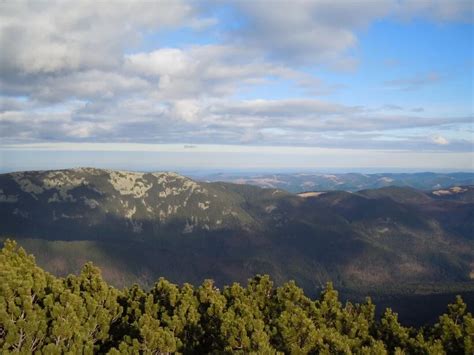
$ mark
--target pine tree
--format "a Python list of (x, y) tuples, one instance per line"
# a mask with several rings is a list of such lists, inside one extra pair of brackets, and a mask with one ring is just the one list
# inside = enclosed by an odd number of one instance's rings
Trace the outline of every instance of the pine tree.
[(41, 353), (49, 354), (80, 353), (86, 354), (105, 353), (113, 354), (226, 353), (357, 354), (474, 354), (474, 319), (459, 296), (434, 326), (417, 329), (403, 326), (392, 309), (387, 309), (378, 322), (375, 317), (375, 306), (368, 298), (364, 304), (341, 303), (331, 283), (323, 290), (318, 300), (311, 300), (293, 281), (276, 288), (268, 275), (258, 275), (249, 281), (246, 287), (235, 283), (224, 288), (222, 292), (209, 279), (196, 288), (188, 284), (178, 286), (161, 278), (148, 292), (137, 285), (120, 291), (110, 286), (101, 277), (100, 270), (88, 262), (78, 276), (72, 275), (65, 278), (56, 278), (35, 265), (35, 259), (8, 239), (0, 253), (0, 353)]

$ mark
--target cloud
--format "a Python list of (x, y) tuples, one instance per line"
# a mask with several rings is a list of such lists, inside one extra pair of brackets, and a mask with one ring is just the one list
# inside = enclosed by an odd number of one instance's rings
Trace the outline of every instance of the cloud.
[(145, 75), (151, 75), (159, 77), (184, 75), (189, 71), (191, 66), (194, 65), (193, 60), (185, 51), (175, 48), (163, 48), (152, 52), (132, 54), (125, 57), (126, 67), (135, 72)]
[(227, 114), (237, 116), (273, 117), (297, 117), (306, 116), (329, 115), (347, 113), (355, 113), (361, 109), (354, 106), (347, 106), (319, 100), (315, 99), (295, 99), (265, 100), (259, 99), (257, 100), (245, 100), (234, 102), (228, 102), (218, 103), (210, 107), (211, 110), (214, 114), (223, 115)]
[(136, 53), (125, 57), (124, 69), (133, 75), (137, 75), (155, 84), (155, 92), (158, 98), (193, 99), (204, 96), (211, 97), (219, 97), (231, 95), (245, 87), (264, 84), (268, 82), (273, 78), (290, 81), (303, 90), (314, 92), (328, 90), (321, 81), (313, 76), (277, 63), (268, 62), (255, 50), (234, 45), (200, 45), (180, 49), (174, 48), (164, 48), (149, 52)]
[(181, 25), (195, 17), (191, 6), (179, 0), (171, 2), (167, 1), (143, 2), (123, 1), (119, 5), (112, 2), (87, 1), (47, 2), (16, 1), (12, 2), (2, 2), (0, 14), (0, 42), (2, 50), (0, 65), (3, 73), (15, 73), (19, 75), (47, 74), (85, 69), (100, 69), (113, 67), (120, 64), (121, 55), (126, 46), (137, 42), (141, 38), (140, 30), (154, 30)]
[(448, 145), (449, 143), (449, 141), (445, 138), (443, 136), (437, 135), (433, 137), (432, 138), (433, 143), (437, 144), (438, 145)]
[(386, 14), (388, 9), (387, 5), (389, 1), (348, 1), (344, 2), (326, 1), (305, 1), (275, 2), (271, 3), (255, 1), (235, 1), (234, 6), (240, 11), (245, 22), (246, 26), (235, 31), (232, 36), (254, 47), (263, 50), (267, 56), (285, 63), (307, 64), (322, 63), (341, 69), (352, 69), (357, 63), (356, 59), (347, 55), (346, 51), (354, 47), (357, 43), (356, 30), (366, 26), (373, 20)]
[(424, 87), (433, 85), (438, 83), (441, 79), (441, 75), (435, 72), (428, 73), (418, 74), (411, 77), (386, 81), (384, 83), (385, 86), (396, 89), (403, 90), (416, 90)]
[(139, 44), (145, 33), (157, 33), (162, 30), (196, 24), (204, 20), (189, 3), (179, 0), (146, 2), (123, 1), (119, 3), (87, 1), (66, 1), (38, 2), (26, 1), (4, 2), (0, 3), (0, 47), (2, 51), (0, 58), (0, 90), (5, 95), (30, 97), (36, 100), (51, 101), (61, 101), (71, 99), (91, 99), (116, 96), (125, 91), (133, 91), (149, 89), (148, 82), (123, 70), (124, 53)]
[(448, 1), (442, 0), (399, 0), (394, 11), (395, 15), (400, 17), (403, 19), (424, 18), (440, 22), (459, 21), (472, 23), (474, 16), (474, 10), (471, 0), (452, 0)]
[(163, 48), (149, 52), (140, 52), (123, 56), (122, 64), (112, 69), (83, 69), (54, 74), (22, 75), (16, 73), (15, 77), (3, 76), (0, 80), (0, 89), (5, 95), (16, 96), (25, 96), (35, 100), (47, 102), (59, 102), (73, 99), (95, 101), (117, 99), (124, 96), (133, 97), (139, 95), (145, 98), (152, 96), (155, 101), (182, 100), (190, 100), (202, 97), (226, 97), (248, 87), (268, 83), (272, 80), (283, 80), (293, 83), (303, 91), (314, 93), (332, 89), (313, 76), (282, 65), (266, 61), (252, 50), (240, 47), (219, 45), (203, 45), (184, 48)]
[[(436, 2), (430, 4), (414, 1), (322, 1), (269, 2), (232, 1), (236, 26), (223, 24), (200, 3), (180, 1), (135, 2), (123, 1), (118, 5), (112, 2), (1, 2), (0, 7), (0, 93), (0, 136), (3, 142), (121, 142), (201, 144), (220, 143), (271, 145), (294, 145), (377, 149), (398, 147), (466, 150), (471, 142), (457, 140), (444, 145), (440, 139), (401, 137), (394, 130), (415, 130), (425, 127), (435, 127), (441, 131), (448, 125), (466, 125), (472, 122), (472, 116), (445, 117), (425, 114), (421, 108), (412, 109), (392, 104), (376, 109), (363, 105), (353, 105), (321, 99), (321, 95), (339, 89), (340, 85), (326, 82), (314, 74), (313, 68), (354, 69), (359, 61), (351, 52), (358, 45), (358, 33), (376, 20), (388, 16), (408, 20), (422, 16), (436, 21), (463, 19), (466, 10), (463, 2)], [(142, 45), (146, 36), (159, 38), (161, 31), (172, 29), (187, 30), (195, 33), (216, 27), (222, 32), (213, 43), (176, 46)], [(407, 78), (397, 78), (384, 84), (389, 87), (404, 90), (412, 90), (437, 83), (442, 78), (438, 73), (430, 72)], [(265, 86), (282, 84), (291, 88), (291, 94), (279, 99), (265, 99)], [(241, 99), (253, 89), (262, 92), (262, 99)], [(224, 4), (210, 2), (209, 9)]]
[(383, 109), (388, 110), (393, 110), (397, 111), (399, 110), (403, 110), (403, 107), (399, 106), (400, 105), (387, 104), (383, 106)]
[[(276, 1), (272, 2), (236, 0), (231, 2), (241, 15), (241, 20), (244, 24), (231, 33), (231, 38), (261, 51), (269, 58), (294, 65), (322, 64), (336, 70), (353, 70), (358, 66), (358, 60), (349, 52), (358, 45), (357, 33), (366, 28), (374, 21), (387, 17), (406, 21), (421, 18), (436, 22), (463, 21), (471, 22), (474, 17), (471, 0), (377, 0), (361, 0), (357, 1), (349, 0), (334, 1), (330, 0), (314, 0)], [(398, 63), (392, 59), (388, 64)]]
[(68, 105), (59, 104), (22, 110), (10, 108), (0, 114), (0, 135), (5, 142), (45, 142), (49, 141), (84, 142), (122, 142), (204, 144), (211, 142), (221, 144), (235, 143), (242, 144), (309, 146), (379, 149), (445, 149), (466, 151), (471, 149), (472, 142), (459, 140), (443, 146), (441, 139), (427, 141), (419, 137), (401, 135), (400, 130), (413, 131), (429, 127), (441, 130), (446, 126), (471, 124), (473, 117), (414, 116), (403, 112), (399, 114), (388, 114), (360, 106), (349, 106), (313, 99), (255, 100), (232, 100), (227, 98), (187, 99), (156, 101), (152, 94), (147, 97), (142, 94), (136, 97), (124, 97), (110, 102), (106, 99), (89, 102), (77, 101)]

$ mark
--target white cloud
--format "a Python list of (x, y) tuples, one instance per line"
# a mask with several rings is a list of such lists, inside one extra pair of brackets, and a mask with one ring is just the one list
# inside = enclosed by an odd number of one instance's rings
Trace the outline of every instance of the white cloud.
[(125, 68), (129, 68), (130, 70), (140, 74), (148, 76), (151, 75), (155, 75), (159, 77), (174, 75), (172, 76), (182, 75), (191, 70), (193, 65), (195, 65), (189, 55), (184, 50), (173, 48), (163, 48), (152, 52), (140, 53), (125, 56)]
[(471, 150), (472, 142), (459, 140), (445, 145), (442, 137), (436, 137), (429, 142), (416, 136), (408, 137), (397, 130), (416, 130), (431, 127), (440, 129), (447, 125), (470, 125), (473, 117), (414, 116), (401, 111), (399, 115), (389, 114), (359, 106), (355, 107), (313, 99), (255, 100), (238, 100), (210, 98), (155, 100), (153, 92), (148, 96), (143, 92), (137, 95), (110, 98), (106, 97), (92, 101), (76, 101), (66, 105), (62, 104), (38, 106), (24, 110), (20, 107), (6, 106), (7, 110), (0, 112), (0, 137), (13, 143), (16, 139), (23, 141), (42, 141), (55, 140), (115, 142), (196, 143), (226, 143), (306, 145), (335, 147), (376, 148), (385, 147), (418, 149), (424, 147), (431, 149)]
[(200, 114), (201, 106), (197, 100), (178, 100), (173, 103), (173, 115), (185, 121), (191, 122), (195, 122), (200, 120)]
[(194, 99), (200, 97), (223, 97), (231, 95), (243, 87), (265, 83), (269, 77), (275, 77), (293, 82), (304, 90), (310, 89), (316, 91), (324, 86), (318, 79), (310, 75), (279, 64), (272, 63), (263, 59), (255, 50), (237, 46), (223, 45), (201, 45), (181, 49), (173, 48), (164, 48), (149, 52), (142, 52), (126, 56), (124, 68), (130, 73), (149, 81), (154, 87), (155, 99)]
[(162, 1), (146, 2), (142, 1), (100, 2), (85, 0), (87, 1), (64, 1), (44, 2), (24, 1), (2, 2), (0, 6), (0, 45), (2, 52), (0, 63), (2, 71), (14, 71), (19, 74), (54, 73), (73, 70), (109, 68), (120, 63), (122, 52), (126, 46), (138, 41), (143, 30), (153, 30), (180, 25), (194, 17), (192, 6), (181, 1)]
[(420, 18), (443, 22), (452, 21), (465, 21), (472, 22), (474, 18), (472, 0), (363, 0), (305, 0), (283, 1), (255, 1), (235, 0), (234, 4), (241, 11), (246, 25), (232, 33), (232, 39), (238, 38), (241, 42), (261, 50), (269, 57), (292, 65), (323, 64), (338, 70), (354, 69), (358, 63), (357, 59), (348, 53), (358, 44), (357, 32), (369, 26), (373, 21), (386, 17), (391, 17), (397, 20), (401, 19), (405, 21)]
[(443, 136), (437, 135), (433, 137), (432, 136), (432, 140), (435, 144), (440, 145), (448, 145), (449, 143), (449, 141), (445, 138)]
[(286, 2), (244, 1), (236, 1), (236, 5), (244, 15), (248, 26), (237, 33), (242, 41), (264, 50), (270, 56), (285, 62), (305, 64), (317, 62), (331, 65), (337, 67), (348, 68), (353, 67), (356, 63), (355, 59), (348, 56), (346, 51), (357, 44), (357, 38), (354, 31), (369, 24), (373, 20), (386, 14), (389, 10), (388, 1), (331, 1), (327, 0), (317, 1), (297, 1)]
[[(397, 18), (409, 19), (421, 16), (445, 20), (461, 18), (466, 10), (463, 2), (435, 2), (428, 4), (422, 1), (320, 1), (255, 2), (241, 1), (234, 4), (244, 17), (243, 26), (220, 35), (219, 40), (229, 41), (178, 47), (157, 47), (133, 50), (144, 36), (159, 37), (160, 30), (176, 27), (198, 31), (215, 26), (217, 19), (199, 12), (197, 3), (180, 1), (137, 2), (125, 1), (120, 3), (83, 1), (69, 2), (1, 2), (0, 7), (0, 90), (4, 96), (0, 101), (0, 137), (11, 142), (42, 142), (64, 140), (75, 142), (185, 142), (196, 143), (217, 142), (251, 144), (272, 144), (369, 147), (394, 146), (392, 130), (440, 127), (453, 123), (464, 124), (471, 122), (473, 117), (442, 117), (410, 114), (393, 106), (385, 108), (390, 114), (365, 107), (327, 101), (315, 97), (336, 87), (310, 74), (301, 65), (353, 68), (358, 60), (347, 51), (357, 46), (357, 32), (379, 18), (391, 15)], [(246, 100), (239, 99), (239, 94), (272, 81), (290, 83), (297, 92), (292, 92), (291, 98)], [(469, 142), (449, 142), (441, 136), (427, 143), (425, 133), (423, 139), (402, 138), (400, 142), (414, 149), (435, 143), (438, 149), (466, 150)], [(426, 73), (412, 78), (396, 79), (388, 83), (393, 87), (411, 89), (436, 82), (440, 76), (435, 73)], [(374, 131), (383, 137), (378, 141), (373, 137)], [(300, 92), (307, 96), (294, 99)]]

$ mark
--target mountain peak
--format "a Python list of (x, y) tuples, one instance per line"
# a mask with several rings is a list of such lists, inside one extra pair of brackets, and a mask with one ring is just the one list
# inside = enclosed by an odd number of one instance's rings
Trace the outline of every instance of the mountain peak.
[(156, 234), (156, 230), (162, 229), (171, 224), (182, 226), (180, 230), (186, 234), (194, 231), (220, 229), (233, 225), (242, 226), (251, 222), (252, 218), (241, 209), (235, 195), (215, 185), (197, 182), (174, 172), (156, 172), (152, 173), (86, 168), (23, 172), (0, 175), (0, 203), (9, 204), (8, 213), (13, 222), (18, 224), (34, 222), (31, 228), (39, 221), (58, 227), (71, 228), (74, 223), (79, 231), (106, 225), (115, 224), (109, 231), (121, 235), (137, 234), (144, 235)]

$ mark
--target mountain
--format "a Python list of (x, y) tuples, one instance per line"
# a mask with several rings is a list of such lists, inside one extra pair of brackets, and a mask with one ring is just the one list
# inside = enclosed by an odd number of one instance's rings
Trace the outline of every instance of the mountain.
[(341, 190), (354, 192), (365, 189), (373, 189), (392, 186), (410, 187), (422, 190), (430, 190), (446, 188), (457, 186), (474, 185), (474, 173), (436, 173), (427, 172), (423, 173), (395, 173), (373, 174), (349, 173), (336, 174), (306, 173), (262, 174), (242, 173), (238, 174), (226, 173), (216, 173), (204, 175), (196, 175), (196, 178), (205, 181), (222, 181), (243, 184), (250, 184), (265, 188), (277, 188), (296, 193), (308, 191), (318, 191)]
[(14, 238), (30, 252), (34, 253), (40, 266), (57, 275), (65, 275), (76, 271), (87, 261), (91, 260), (101, 268), (106, 279), (116, 286), (130, 285), (135, 282), (148, 286), (161, 275), (176, 283), (190, 282), (198, 285), (204, 278), (213, 278), (219, 286), (234, 281), (243, 282), (256, 274), (268, 273), (279, 284), (293, 279), (310, 294), (316, 294), (329, 279), (345, 294), (437, 294), (474, 291), (474, 202), (472, 198), (473, 186), (466, 186), (428, 192), (405, 187), (387, 187), (356, 192), (335, 191), (294, 194), (278, 189), (263, 189), (255, 186), (218, 182), (213, 183), (197, 182), (174, 173), (142, 173), (82, 168), (69, 170), (22, 172), (0, 175), (0, 236)]
[(255, 222), (241, 206), (243, 202), (241, 197), (218, 184), (199, 184), (189, 179), (174, 173), (142, 173), (81, 168), (61, 171), (35, 172), (25, 172), (0, 175), (2, 214), (8, 217), (5, 227), (7, 231), (26, 236), (34, 235), (49, 239), (97, 239), (101, 240), (125, 238), (143, 239), (165, 233), (187, 234), (195, 231), (245, 228)]

